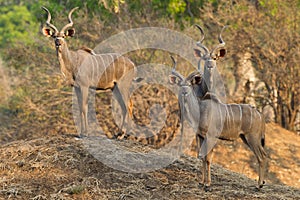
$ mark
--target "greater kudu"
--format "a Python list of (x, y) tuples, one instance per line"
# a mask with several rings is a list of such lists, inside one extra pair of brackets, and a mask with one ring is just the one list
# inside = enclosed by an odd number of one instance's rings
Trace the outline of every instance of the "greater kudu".
[(202, 98), (198, 98), (194, 90), (191, 81), (187, 78), (185, 78), (175, 69), (176, 63), (173, 57), (174, 67), (168, 81), (172, 84), (177, 84), (180, 88), (178, 96), (181, 112), (185, 112), (182, 115), (190, 124), (196, 132), (197, 150), (198, 158), (202, 158), (203, 162), (202, 173), (202, 183), (206, 189), (211, 185), (211, 175), (210, 170), (212, 159), (213, 149), (218, 139), (227, 140), (236, 140), (239, 136), (247, 146), (254, 152), (259, 164), (259, 173), (258, 188), (262, 188), (264, 181), (264, 176), (266, 160), (266, 153), (264, 149), (265, 143), (265, 121), (264, 116), (251, 106), (247, 104), (225, 104), (220, 101), (217, 96), (209, 92)]
[[(133, 80), (136, 73), (136, 69), (134, 63), (129, 59), (117, 53), (105, 54), (95, 54), (93, 50), (85, 47), (75, 51), (69, 50), (65, 38), (74, 36), (75, 30), (73, 27), (72, 14), (78, 7), (74, 8), (69, 12), (68, 17), (69, 23), (64, 26), (60, 31), (52, 24), (50, 23), (51, 19), (51, 15), (48, 9), (44, 7), (41, 8), (47, 12), (48, 16), (45, 27), (42, 28), (42, 33), (47, 37), (51, 37), (54, 39), (56, 50), (61, 72), (64, 76), (66, 80), (70, 85), (74, 86), (79, 105), (81, 126), (81, 135), (87, 132), (88, 126), (88, 120), (87, 116), (88, 108), (88, 94), (89, 88), (100, 90), (104, 90), (111, 89), (122, 110), (122, 119), (120, 129), (122, 130), (126, 117), (128, 117), (128, 110), (130, 115), (132, 115), (132, 104), (128, 101), (129, 97), (129, 89), (131, 81)], [(122, 82), (122, 92), (119, 87), (119, 80), (124, 79), (125, 76), (126, 80)]]
[(223, 27), (218, 37), (219, 43), (219, 44), (214, 47), (211, 51), (205, 46), (202, 43), (205, 37), (203, 29), (199, 25), (195, 25), (200, 31), (200, 32), (202, 36), (200, 40), (196, 43), (197, 45), (200, 49), (194, 49), (194, 54), (198, 59), (199, 57), (198, 66), (198, 71), (201, 71), (201, 62), (203, 59), (204, 63), (204, 68), (203, 77), (204, 81), (201, 82), (201, 85), (194, 85), (194, 90), (195, 90), (198, 97), (204, 96), (206, 92), (208, 92), (215, 93), (218, 97), (222, 99), (225, 97), (225, 93), (222, 92), (225, 91), (223, 83), (217, 73), (217, 68), (216, 61), (221, 58), (223, 58), (226, 54), (225, 43), (221, 35), (226, 26)]

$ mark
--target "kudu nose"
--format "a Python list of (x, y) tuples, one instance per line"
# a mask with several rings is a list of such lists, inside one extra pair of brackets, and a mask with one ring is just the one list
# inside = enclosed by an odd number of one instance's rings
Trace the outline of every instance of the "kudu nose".
[(187, 86), (182, 86), (182, 88), (181, 95), (185, 97), (188, 96), (189, 92), (189, 87)]
[(215, 61), (211, 59), (209, 59), (209, 61), (208, 59), (206, 63), (205, 63), (207, 68), (211, 70), (212, 69), (215, 67)]
[(55, 43), (56, 47), (58, 47), (62, 45), (63, 41), (59, 38), (57, 38), (56, 40), (55, 38)]

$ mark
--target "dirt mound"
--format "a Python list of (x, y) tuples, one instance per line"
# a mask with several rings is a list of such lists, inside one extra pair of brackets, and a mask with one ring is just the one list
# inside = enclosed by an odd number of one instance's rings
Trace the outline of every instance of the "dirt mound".
[[(106, 166), (89, 154), (80, 141), (74, 139), (73, 135), (55, 135), (51, 136), (40, 137), (36, 139), (15, 141), (1, 146), (0, 151), (0, 159), (1, 163), (0, 168), (0, 198), (5, 199), (11, 198), (16, 199), (294, 199), (300, 196), (300, 189), (279, 185), (268, 184), (259, 192), (255, 191), (256, 181), (243, 175), (226, 170), (218, 165), (213, 165), (212, 172), (212, 184), (211, 191), (206, 192), (198, 186), (200, 161), (190, 156), (184, 156), (172, 164), (165, 168), (152, 172), (135, 174), (127, 173), (115, 170)], [(131, 141), (113, 141), (121, 144), (126, 142), (127, 147)], [(135, 142), (131, 145), (137, 145)]]

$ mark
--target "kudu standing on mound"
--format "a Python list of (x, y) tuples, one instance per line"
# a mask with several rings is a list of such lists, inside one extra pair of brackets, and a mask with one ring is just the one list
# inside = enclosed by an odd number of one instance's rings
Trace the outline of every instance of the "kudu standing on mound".
[(199, 73), (201, 70), (201, 66), (200, 64), (203, 59), (204, 63), (203, 81), (193, 86), (197, 96), (201, 98), (202, 97), (208, 92), (214, 93), (220, 98), (223, 100), (224, 96), (225, 98), (225, 93), (223, 93), (225, 90), (224, 85), (221, 79), (217, 75), (217, 68), (216, 61), (220, 59), (221, 58), (225, 57), (226, 54), (225, 43), (221, 35), (226, 26), (225, 25), (218, 36), (219, 44), (214, 47), (211, 51), (205, 46), (202, 43), (205, 37), (203, 29), (198, 25), (194, 25), (200, 30), (200, 32), (202, 36), (200, 40), (196, 43), (197, 45), (200, 49), (194, 49), (194, 54), (198, 59), (199, 57), (198, 65), (198, 69)]
[[(124, 123), (129, 111), (130, 116), (132, 116), (132, 107), (131, 102), (128, 101), (129, 95), (129, 87), (136, 73), (135, 65), (131, 60), (116, 53), (106, 54), (96, 54), (90, 49), (85, 47), (76, 51), (69, 51), (65, 38), (74, 36), (75, 32), (71, 15), (78, 7), (74, 8), (69, 12), (68, 17), (69, 23), (63, 27), (60, 32), (53, 24), (50, 23), (51, 19), (51, 15), (48, 9), (44, 7), (41, 7), (47, 12), (48, 16), (46, 23), (47, 26), (42, 28), (42, 33), (47, 37), (52, 37), (54, 40), (61, 72), (64, 76), (66, 80), (70, 85), (74, 86), (79, 105), (81, 126), (81, 136), (88, 131), (88, 120), (87, 116), (88, 108), (88, 94), (89, 88), (97, 90), (104, 90), (111, 89), (122, 110), (122, 120), (120, 128), (122, 130)], [(126, 81), (122, 81), (122, 87), (124, 90), (120, 91), (118, 82), (125, 77), (126, 77)], [(124, 104), (128, 102), (128, 105)]]
[(259, 164), (259, 173), (258, 188), (262, 188), (264, 181), (264, 176), (266, 161), (266, 153), (264, 149), (265, 143), (265, 121), (264, 116), (251, 106), (246, 104), (224, 104), (213, 93), (207, 93), (202, 99), (197, 97), (195, 92), (193, 89), (191, 77), (185, 78), (175, 70), (176, 63), (173, 57), (174, 67), (169, 78), (170, 83), (179, 85), (180, 88), (178, 96), (181, 112), (184, 112), (182, 116), (189, 122), (196, 132), (197, 152), (198, 158), (202, 158), (203, 162), (202, 173), (202, 183), (206, 189), (211, 183), (211, 175), (210, 170), (212, 159), (213, 149), (218, 139), (227, 140), (235, 140), (240, 137), (247, 146), (254, 152)]

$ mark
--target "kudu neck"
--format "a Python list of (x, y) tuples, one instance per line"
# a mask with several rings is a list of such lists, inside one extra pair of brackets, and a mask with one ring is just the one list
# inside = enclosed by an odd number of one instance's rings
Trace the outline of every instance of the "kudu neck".
[(193, 90), (186, 96), (181, 96), (182, 100), (181, 98), (180, 106), (183, 106), (185, 114), (184, 112), (184, 114), (187, 119), (192, 126), (192, 127), (195, 131), (198, 127), (198, 124), (200, 119), (199, 104), (200, 103), (197, 96), (196, 95)]
[(69, 82), (72, 84), (76, 69), (75, 70), (75, 65), (74, 63), (75, 59), (73, 55), (73, 52), (68, 49), (67, 43), (63, 43), (60, 47), (57, 47), (57, 55), (60, 66), (61, 73), (62, 73), (67, 82)]

